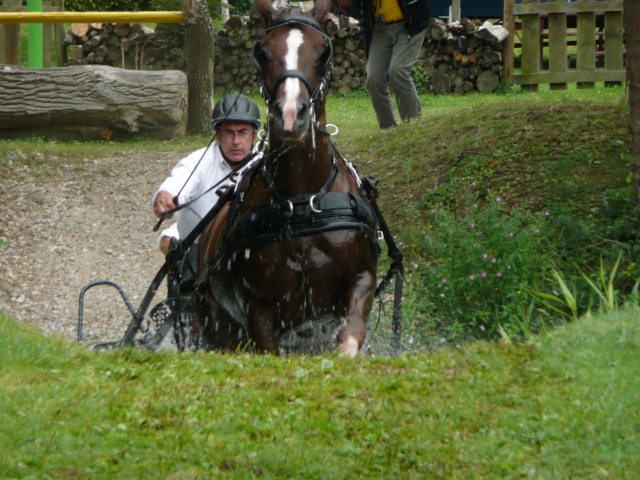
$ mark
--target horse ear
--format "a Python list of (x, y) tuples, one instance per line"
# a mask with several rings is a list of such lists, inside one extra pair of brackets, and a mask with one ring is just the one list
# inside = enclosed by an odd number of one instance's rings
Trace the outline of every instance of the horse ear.
[(326, 18), (330, 8), (331, 4), (331, 0), (316, 0), (310, 14), (315, 20), (322, 24)]
[(270, 1), (271, 0), (257, 0), (256, 3), (257, 8), (267, 27), (272, 21), (281, 16), (281, 13), (274, 9)]

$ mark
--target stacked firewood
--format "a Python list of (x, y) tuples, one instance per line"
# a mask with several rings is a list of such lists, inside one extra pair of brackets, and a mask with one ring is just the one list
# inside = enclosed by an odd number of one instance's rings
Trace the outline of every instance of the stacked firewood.
[(503, 42), (507, 37), (508, 33), (503, 27), (486, 22), (481, 26), (466, 18), (449, 24), (437, 18), (432, 18), (428, 27), (418, 65), (423, 68), (429, 79), (430, 87), (434, 93), (457, 93), (462, 94), (476, 90), (483, 92), (491, 92), (497, 88), (501, 78), (503, 66), (502, 56)]
[(93, 64), (101, 64), (138, 70), (155, 70), (165, 68), (165, 65), (155, 65), (159, 56), (156, 51), (159, 47), (156, 43), (157, 34), (152, 28), (136, 23), (103, 24), (99, 23), (77, 23), (72, 25), (67, 32), (63, 41), (67, 47), (68, 65)]
[[(252, 51), (255, 41), (263, 35), (264, 27), (258, 17), (253, 14), (247, 18), (231, 17), (217, 34), (215, 42), (215, 91), (219, 94), (228, 90), (254, 92), (258, 90), (258, 71), (252, 59)], [(332, 78), (331, 88), (341, 92), (345, 92), (365, 87), (366, 61), (364, 52), (360, 44), (358, 22), (352, 19), (331, 16), (324, 24), (325, 32), (331, 37), (334, 51), (333, 64), (334, 68)]]
[[(451, 93), (464, 94), (471, 91), (492, 92), (498, 87), (502, 73), (502, 44), (508, 33), (503, 27), (486, 22), (482, 26), (464, 17), (460, 22), (448, 23), (433, 17), (427, 29), (419, 60), (416, 65), (421, 70), (423, 86), (435, 93)], [(184, 27), (180, 25), (161, 24), (154, 30), (138, 24), (73, 24), (65, 37), (70, 65), (85, 64), (103, 64), (138, 70), (184, 69), (184, 38)], [(230, 91), (257, 92), (259, 73), (252, 59), (252, 49), (255, 41), (264, 34), (264, 27), (256, 12), (247, 17), (231, 17), (216, 34), (215, 45), (214, 83), (216, 93)], [(366, 87), (366, 59), (360, 37), (358, 21), (352, 18), (331, 16), (324, 23), (325, 32), (331, 37), (334, 51), (331, 89), (342, 93)]]
[[(426, 32), (425, 39), (417, 65), (427, 79), (428, 87), (434, 93), (451, 93), (464, 94), (471, 91), (492, 92), (498, 87), (502, 73), (502, 43), (508, 32), (499, 25), (493, 25), (488, 22), (482, 25), (465, 18), (458, 22), (448, 24), (438, 18), (432, 18)], [(262, 27), (259, 21), (232, 17), (218, 33), (216, 40), (215, 85), (218, 93), (229, 90), (256, 91), (258, 82), (257, 70), (250, 59), (255, 38), (259, 38)], [(342, 93), (365, 87), (366, 77), (366, 57), (361, 43), (358, 22), (352, 18), (331, 16), (324, 24), (324, 29), (332, 39), (334, 51), (332, 89)]]

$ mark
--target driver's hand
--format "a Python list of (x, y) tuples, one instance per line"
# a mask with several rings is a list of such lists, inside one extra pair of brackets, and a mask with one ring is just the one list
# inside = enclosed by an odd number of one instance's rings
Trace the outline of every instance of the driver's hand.
[(167, 236), (165, 236), (160, 240), (160, 244), (159, 247), (163, 254), (167, 255), (168, 252), (171, 244), (171, 237)]
[(173, 195), (166, 191), (162, 191), (158, 193), (154, 202), (154, 211), (158, 218), (165, 218), (168, 216), (166, 212), (177, 208)]

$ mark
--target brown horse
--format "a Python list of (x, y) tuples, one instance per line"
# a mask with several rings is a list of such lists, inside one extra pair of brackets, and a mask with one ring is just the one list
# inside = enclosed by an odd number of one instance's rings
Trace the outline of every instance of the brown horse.
[(248, 340), (259, 352), (280, 353), (293, 351), (313, 353), (337, 347), (346, 355), (355, 356), (363, 345), (374, 296), (378, 250), (377, 237), (378, 223), (359, 181), (349, 164), (340, 157), (330, 140), (325, 121), (325, 100), (333, 53), (330, 39), (320, 27), (328, 11), (331, 0), (317, 0), (311, 12), (301, 16), (283, 16), (273, 8), (268, 0), (257, 0), (257, 6), (267, 26), (265, 38), (254, 46), (254, 58), (262, 76), (262, 92), (268, 106), (268, 147), (258, 168), (239, 181), (235, 197), (204, 231), (199, 242), (199, 268), (203, 281), (195, 310), (201, 337), (207, 348), (232, 350)]

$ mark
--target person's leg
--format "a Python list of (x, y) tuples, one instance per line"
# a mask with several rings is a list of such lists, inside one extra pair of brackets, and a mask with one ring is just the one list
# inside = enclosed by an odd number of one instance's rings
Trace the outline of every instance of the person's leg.
[(389, 86), (389, 65), (393, 51), (393, 36), (389, 34), (390, 28), (396, 26), (393, 25), (384, 29), (376, 28), (374, 31), (369, 51), (366, 69), (367, 75), (367, 87), (378, 122), (381, 129), (386, 129), (398, 124), (395, 116), (394, 105), (392, 101)]
[(411, 74), (411, 69), (418, 59), (421, 47), (424, 41), (425, 33), (423, 32), (409, 38), (403, 29), (398, 35), (395, 42), (389, 68), (389, 79), (391, 87), (395, 95), (401, 119), (404, 121), (408, 121), (421, 115), (421, 104), (413, 78)]

